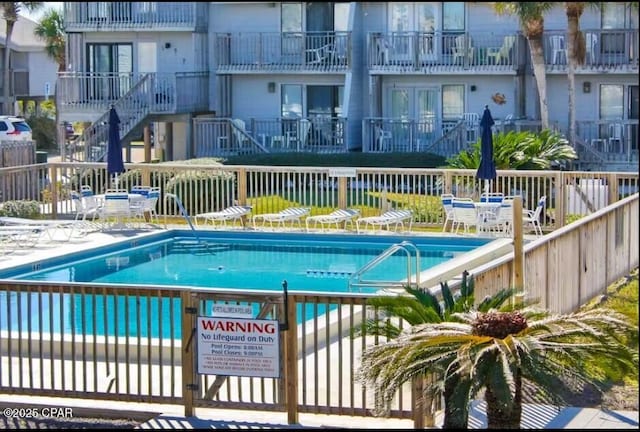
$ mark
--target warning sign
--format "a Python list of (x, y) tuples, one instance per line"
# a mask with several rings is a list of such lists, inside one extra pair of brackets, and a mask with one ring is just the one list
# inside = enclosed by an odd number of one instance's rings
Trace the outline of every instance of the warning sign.
[(280, 374), (278, 321), (274, 320), (267, 320), (221, 317), (198, 317), (197, 328), (198, 351), (197, 362), (197, 372), (201, 374), (279, 378)]

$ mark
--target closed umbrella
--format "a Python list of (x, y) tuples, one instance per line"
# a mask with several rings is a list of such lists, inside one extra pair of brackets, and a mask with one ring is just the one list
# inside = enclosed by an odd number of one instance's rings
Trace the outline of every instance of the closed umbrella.
[(114, 107), (112, 105), (109, 115), (109, 131), (108, 138), (107, 161), (107, 171), (109, 175), (115, 175), (115, 185), (118, 186), (118, 174), (126, 172), (122, 156), (122, 148), (120, 138), (120, 132), (119, 128), (120, 120)]
[(492, 126), (495, 124), (488, 106), (486, 106), (480, 123), (481, 133), (481, 159), (479, 167), (477, 171), (477, 178), (485, 180), (485, 192), (489, 192), (489, 182), (496, 179), (497, 176), (495, 164), (493, 157), (493, 147)]

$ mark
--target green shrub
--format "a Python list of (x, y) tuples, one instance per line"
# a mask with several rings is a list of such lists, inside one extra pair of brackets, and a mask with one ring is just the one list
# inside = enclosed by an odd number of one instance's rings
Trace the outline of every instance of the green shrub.
[(8, 201), (0, 204), (0, 216), (27, 218), (33, 219), (36, 218), (40, 215), (40, 204), (38, 201), (28, 200), (22, 200), (20, 201)]
[(55, 122), (53, 119), (43, 116), (32, 115), (26, 120), (32, 130), (32, 137), (36, 144), (38, 150), (42, 149), (47, 150), (58, 150), (57, 139), (57, 134)]

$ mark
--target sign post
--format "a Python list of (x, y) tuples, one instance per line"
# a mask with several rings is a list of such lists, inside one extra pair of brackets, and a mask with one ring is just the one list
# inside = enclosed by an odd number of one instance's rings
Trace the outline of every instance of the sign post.
[(51, 87), (49, 82), (45, 82), (44, 87), (45, 100), (48, 101), (50, 94)]

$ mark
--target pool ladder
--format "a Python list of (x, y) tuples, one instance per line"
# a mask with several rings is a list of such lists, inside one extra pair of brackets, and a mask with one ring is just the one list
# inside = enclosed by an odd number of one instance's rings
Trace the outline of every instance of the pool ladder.
[[(406, 241), (402, 241), (391, 246), (351, 275), (349, 279), (349, 290), (351, 291), (353, 287), (378, 287), (382, 289), (389, 288), (403, 288), (407, 285), (418, 287), (420, 286), (420, 251), (412, 242)], [(362, 277), (365, 273), (378, 265), (389, 257), (399, 251), (404, 251), (407, 256), (407, 278), (404, 282), (395, 280), (391, 281), (383, 281), (363, 280)], [(412, 282), (412, 257), (411, 248), (415, 253), (415, 282)]]

